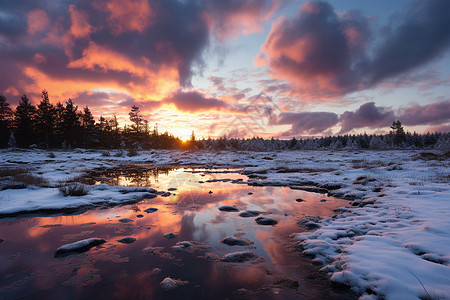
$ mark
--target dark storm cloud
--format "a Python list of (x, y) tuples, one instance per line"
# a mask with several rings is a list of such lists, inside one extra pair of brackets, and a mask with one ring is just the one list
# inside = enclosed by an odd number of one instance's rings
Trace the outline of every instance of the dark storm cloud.
[(422, 106), (420, 105), (414, 105), (401, 110), (399, 118), (405, 125), (434, 125), (443, 124), (450, 121), (450, 99), (445, 101), (437, 102), (427, 105)]
[(332, 99), (350, 92), (372, 87), (385, 80), (412, 70), (434, 59), (448, 49), (450, 41), (450, 2), (446, 0), (418, 1), (410, 3), (411, 8), (397, 18), (394, 22), (375, 34), (368, 19), (357, 12), (336, 13), (330, 4), (323, 2), (306, 2), (300, 8), (296, 16), (292, 18), (281, 17), (272, 27), (271, 31), (262, 47), (262, 52), (256, 59), (257, 64), (267, 64), (271, 69), (271, 75), (275, 78), (284, 79), (294, 84), (293, 92), (310, 99)]
[(382, 80), (408, 71), (416, 67), (427, 63), (441, 54), (447, 49), (450, 44), (450, 1), (444, 0), (435, 0), (431, 1), (415, 1), (410, 4), (410, 9), (389, 27), (391, 27), (383, 38), (381, 45), (375, 48), (375, 57), (369, 64), (367, 72), (370, 74), (370, 83), (376, 83)]
[(179, 91), (164, 100), (165, 103), (171, 103), (175, 105), (179, 110), (189, 112), (193, 112), (213, 110), (221, 110), (227, 107), (227, 103), (219, 99), (206, 97), (206, 96), (199, 92), (195, 91), (187, 92)]
[(366, 127), (373, 128), (388, 127), (395, 119), (394, 113), (391, 109), (384, 107), (377, 107), (374, 102), (369, 102), (360, 106), (357, 110), (353, 112), (347, 111), (340, 115), (339, 121), (341, 126), (341, 130), (340, 133), (345, 133), (353, 129), (358, 128), (362, 128)]
[(272, 125), (293, 125), (288, 135), (313, 134), (317, 134), (325, 131), (338, 123), (338, 115), (334, 113), (324, 112), (301, 112), (299, 113), (281, 113), (276, 120), (271, 121), (275, 123)]

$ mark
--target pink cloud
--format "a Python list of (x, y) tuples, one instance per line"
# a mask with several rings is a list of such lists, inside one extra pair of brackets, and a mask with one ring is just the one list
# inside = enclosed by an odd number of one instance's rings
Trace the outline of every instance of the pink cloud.
[(450, 122), (450, 100), (446, 100), (444, 101), (437, 102), (427, 105), (415, 105), (402, 109), (400, 113), (399, 119), (406, 125), (421, 125), (430, 124), (435, 125)]
[(349, 111), (344, 112), (340, 117), (339, 120), (341, 127), (340, 134), (345, 133), (353, 129), (357, 128), (361, 128), (368, 127), (372, 128), (389, 127), (395, 119), (394, 113), (391, 109), (384, 107), (377, 107), (374, 102), (369, 102), (360, 106), (357, 110), (353, 112)]
[(174, 104), (178, 110), (192, 113), (197, 112), (203, 111), (218, 110), (223, 110), (228, 106), (226, 102), (215, 98), (205, 96), (205, 95), (198, 91), (188, 91), (190, 92), (177, 91), (177, 92), (168, 97), (163, 102), (169, 104)]

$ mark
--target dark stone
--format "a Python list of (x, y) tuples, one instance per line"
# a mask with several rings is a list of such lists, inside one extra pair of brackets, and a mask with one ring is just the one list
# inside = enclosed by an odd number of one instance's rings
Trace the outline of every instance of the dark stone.
[(222, 205), (224, 206), (220, 206), (218, 209), (221, 211), (230, 212), (237, 212), (239, 211), (236, 207), (227, 205)]
[(239, 215), (241, 217), (254, 217), (259, 216), (260, 213), (257, 211), (248, 210), (248, 211), (241, 212)]
[(324, 188), (328, 190), (336, 190), (342, 188), (342, 185), (337, 183), (327, 183), (323, 184), (318, 187), (323, 188)]
[(169, 239), (177, 238), (176, 237), (177, 235), (173, 233), (168, 233), (163, 236)]
[(153, 213), (159, 210), (156, 208), (148, 208), (144, 210), (144, 212), (149, 213)]
[(223, 256), (220, 260), (224, 262), (242, 263), (250, 260), (254, 260), (259, 258), (259, 256), (254, 253), (250, 251), (244, 251), (242, 252), (236, 252), (227, 254)]
[(297, 190), (302, 190), (310, 192), (325, 194), (329, 193), (328, 192), (328, 190), (324, 188), (314, 187), (296, 186), (292, 186), (289, 188)]
[(90, 239), (83, 240), (69, 244), (64, 245), (57, 249), (54, 255), (56, 257), (64, 257), (73, 254), (85, 252), (92, 248), (93, 247), (106, 243), (106, 240), (98, 238), (88, 238)]
[(125, 218), (117, 220), (122, 223), (126, 223), (133, 222), (133, 220), (128, 218)]
[(135, 242), (136, 240), (136, 238), (130, 237), (126, 237), (124, 238), (123, 238), (119, 240), (118, 241), (118, 242), (126, 244), (130, 244)]
[(250, 244), (250, 243), (244, 240), (238, 239), (231, 237), (227, 237), (223, 239), (220, 242), (230, 246), (234, 246), (236, 245), (241, 246), (245, 246)]
[(256, 223), (260, 225), (275, 225), (279, 222), (271, 218), (265, 217), (259, 217), (255, 219)]

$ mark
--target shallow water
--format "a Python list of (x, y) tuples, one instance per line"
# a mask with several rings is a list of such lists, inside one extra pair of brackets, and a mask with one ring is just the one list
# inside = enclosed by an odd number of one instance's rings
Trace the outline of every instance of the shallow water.
[[(172, 189), (172, 195), (142, 201), (134, 205), (90, 210), (78, 215), (49, 217), (44, 216), (18, 220), (0, 221), (0, 238), (4, 239), (0, 246), (0, 299), (85, 299), (90, 298), (113, 299), (209, 299), (213, 298), (224, 299), (236, 298), (249, 299), (341, 299), (351, 297), (346, 292), (335, 290), (310, 262), (291, 250), (287, 244), (289, 234), (304, 230), (296, 225), (300, 218), (306, 216), (331, 216), (334, 209), (347, 205), (347, 201), (284, 187), (255, 187), (238, 183), (248, 178), (228, 170), (175, 169), (130, 171), (117, 170), (93, 175), (88, 181), (124, 185), (148, 186), (161, 190)], [(55, 258), (55, 250), (62, 245), (91, 237), (105, 238), (106, 243), (79, 254)], [(273, 218), (279, 222), (276, 226), (257, 225), (254, 218), (241, 218), (238, 212), (225, 212), (217, 210), (220, 205), (234, 205), (241, 211), (254, 210), (263, 212), (262, 216)], [(237, 251), (252, 251), (262, 258), (254, 262), (238, 263), (227, 263), (219, 260), (222, 255)], [(227, 236), (241, 237), (252, 242), (250, 246), (229, 246), (219, 242)], [(166, 277), (183, 280), (185, 284), (169, 291), (162, 289), (159, 283)], [(180, 241), (196, 241), (199, 247), (189, 247), (181, 252), (171, 248)], [(134, 243), (124, 244), (117, 241), (128, 236), (136, 238)], [(175, 233), (177, 238), (169, 239), (163, 236), (168, 233)], [(152, 214), (143, 211), (150, 207), (159, 209)], [(142, 251), (149, 247), (153, 247), (153, 253)], [(293, 281), (298, 281), (299, 287), (289, 285)], [(123, 223), (118, 220), (129, 218), (131, 222)], [(296, 198), (303, 198), (305, 202), (296, 202)]]

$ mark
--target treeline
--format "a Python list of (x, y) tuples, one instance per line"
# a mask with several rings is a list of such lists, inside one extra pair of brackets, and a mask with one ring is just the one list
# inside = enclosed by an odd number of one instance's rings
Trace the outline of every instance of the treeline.
[(101, 117), (96, 121), (87, 105), (80, 111), (70, 98), (64, 104), (60, 103), (52, 105), (49, 100), (48, 92), (43, 89), (40, 103), (36, 106), (32, 105), (26, 95), (21, 96), (20, 102), (15, 110), (11, 109), (5, 96), (0, 94), (0, 148), (12, 148), (16, 147), (25, 148), (35, 147), (42, 148), (94, 148), (113, 149), (124, 148), (132, 150), (141, 149), (170, 149), (260, 151), (295, 150), (338, 149), (412, 149), (430, 148), (450, 149), (450, 133), (433, 133), (421, 134), (405, 132), (400, 121), (396, 121), (392, 124), (390, 133), (382, 135), (366, 134), (333, 136), (316, 138), (281, 140), (272, 138), (271, 140), (256, 137), (244, 139), (222, 137), (218, 139), (206, 139), (196, 140), (194, 131), (189, 142), (184, 142), (166, 131), (162, 135), (158, 131), (157, 124), (150, 130), (149, 122), (140, 115), (139, 107), (133, 105), (128, 115), (132, 125), (120, 127), (116, 115), (109, 119)]
[(27, 148), (31, 147), (46, 148), (122, 148), (135, 149), (139, 148), (148, 149), (177, 149), (183, 147), (183, 141), (167, 132), (160, 134), (156, 126), (150, 130), (148, 121), (141, 116), (138, 106), (133, 106), (129, 114), (132, 125), (120, 127), (116, 115), (109, 119), (101, 117), (96, 121), (87, 105), (80, 111), (70, 98), (64, 104), (59, 102), (55, 105), (50, 103), (47, 90), (43, 90), (40, 103), (35, 107), (26, 95), (21, 96), (18, 106), (13, 110), (4, 95), (0, 94), (0, 148), (13, 147)]
[(437, 149), (450, 150), (450, 133), (430, 133), (424, 134), (410, 133), (406, 133), (400, 142), (396, 142), (398, 138), (396, 134), (392, 132), (384, 135), (370, 135), (366, 134), (333, 136), (316, 138), (299, 139), (293, 138), (289, 140), (270, 139), (270, 140), (256, 137), (249, 139), (239, 139), (222, 137), (218, 139), (207, 139), (196, 141), (196, 148), (200, 150), (204, 149), (215, 150), (233, 150), (256, 151), (298, 150), (342, 150), (371, 149), (375, 150), (390, 149)]

